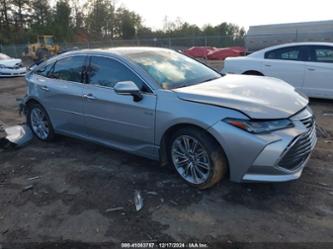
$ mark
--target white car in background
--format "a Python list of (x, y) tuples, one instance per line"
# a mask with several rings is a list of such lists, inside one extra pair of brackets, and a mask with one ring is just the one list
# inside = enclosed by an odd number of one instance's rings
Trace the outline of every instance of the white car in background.
[(22, 60), (20, 59), (12, 58), (5, 54), (0, 53), (0, 77), (9, 77), (20, 76), (24, 76), (27, 70), (22, 64)]
[(307, 43), (291, 43), (267, 48), (253, 53), (244, 57), (226, 58), (222, 73), (256, 75), (275, 77), (285, 81), (304, 93), (309, 97), (333, 99), (333, 43), (305, 42)]

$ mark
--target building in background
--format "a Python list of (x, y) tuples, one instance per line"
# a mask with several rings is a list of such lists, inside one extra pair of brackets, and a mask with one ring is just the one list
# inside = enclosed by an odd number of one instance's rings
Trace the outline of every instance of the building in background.
[(285, 43), (296, 42), (316, 41), (317, 42), (333, 42), (333, 20), (329, 20), (327, 21), (306, 22), (298, 23), (276, 24), (268, 25), (250, 26), (245, 39), (245, 45), (248, 51), (251, 52), (271, 46)]

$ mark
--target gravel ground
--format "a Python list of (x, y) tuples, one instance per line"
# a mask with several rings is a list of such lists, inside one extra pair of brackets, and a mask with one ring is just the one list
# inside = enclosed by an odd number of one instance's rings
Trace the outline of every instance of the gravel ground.
[[(120, 247), (120, 242), (193, 241), (208, 242), (211, 248), (222, 248), (216, 242), (223, 243), (224, 248), (268, 248), (262, 243), (275, 242), (278, 248), (291, 246), (295, 248), (333, 248), (333, 138), (333, 101), (311, 100), (311, 105), (316, 115), (318, 124), (321, 129), (319, 140), (312, 157), (299, 180), (291, 182), (275, 184), (238, 184), (225, 180), (211, 190), (199, 191), (188, 186), (169, 168), (162, 167), (156, 162), (145, 159), (90, 143), (60, 136), (52, 143), (44, 143), (35, 139), (28, 145), (20, 149), (0, 152), (0, 248), (79, 248), (103, 248)], [(24, 118), (17, 115), (16, 98), (24, 95), (26, 85), (21, 77), (11, 79), (0, 79), (0, 120), (9, 126), (24, 122)], [(136, 212), (133, 200), (135, 190), (140, 190), (145, 201), (142, 211)], [(255, 244), (240, 244), (243, 242), (252, 242)]]

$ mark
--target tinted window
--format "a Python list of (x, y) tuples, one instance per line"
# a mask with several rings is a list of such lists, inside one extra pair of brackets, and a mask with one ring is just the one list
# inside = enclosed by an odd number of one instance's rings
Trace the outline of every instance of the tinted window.
[(216, 79), (222, 76), (208, 67), (188, 57), (176, 52), (169, 50), (157, 50), (155, 51), (135, 51), (126, 53), (126, 56), (143, 68), (162, 88), (167, 89), (179, 88), (180, 87), (202, 83), (211, 80)]
[(270, 51), (265, 53), (265, 58), (267, 59), (271, 59), (288, 60), (301, 60), (301, 48), (299, 47), (289, 47), (287, 48), (283, 48)]
[(51, 63), (46, 65), (45, 65), (35, 71), (36, 74), (46, 77), (48, 77), (48, 75), (54, 64), (55, 63)]
[(48, 76), (52, 78), (76, 82), (82, 82), (82, 72), (85, 61), (85, 56), (70, 56), (72, 57), (67, 57), (63, 59), (58, 60), (55, 64), (52, 71), (50, 72)]
[(142, 80), (129, 69), (124, 65), (117, 61), (108, 58), (97, 56), (92, 56), (89, 69), (89, 84), (99, 85), (112, 88), (117, 82), (126, 81), (132, 81), (138, 86), (141, 91), (147, 91), (146, 87)]
[(321, 62), (332, 63), (333, 63), (333, 47), (323, 46), (314, 46), (312, 50), (311, 61)]

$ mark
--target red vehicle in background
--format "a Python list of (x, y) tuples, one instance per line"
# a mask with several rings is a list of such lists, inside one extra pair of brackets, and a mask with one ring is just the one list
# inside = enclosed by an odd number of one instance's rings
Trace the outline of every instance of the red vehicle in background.
[(184, 54), (191, 57), (196, 58), (203, 58), (211, 60), (223, 60), (228, 57), (234, 57), (241, 56), (245, 55), (246, 51), (246, 49), (242, 47), (229, 47), (225, 48), (207, 47), (192, 47), (184, 51)]

